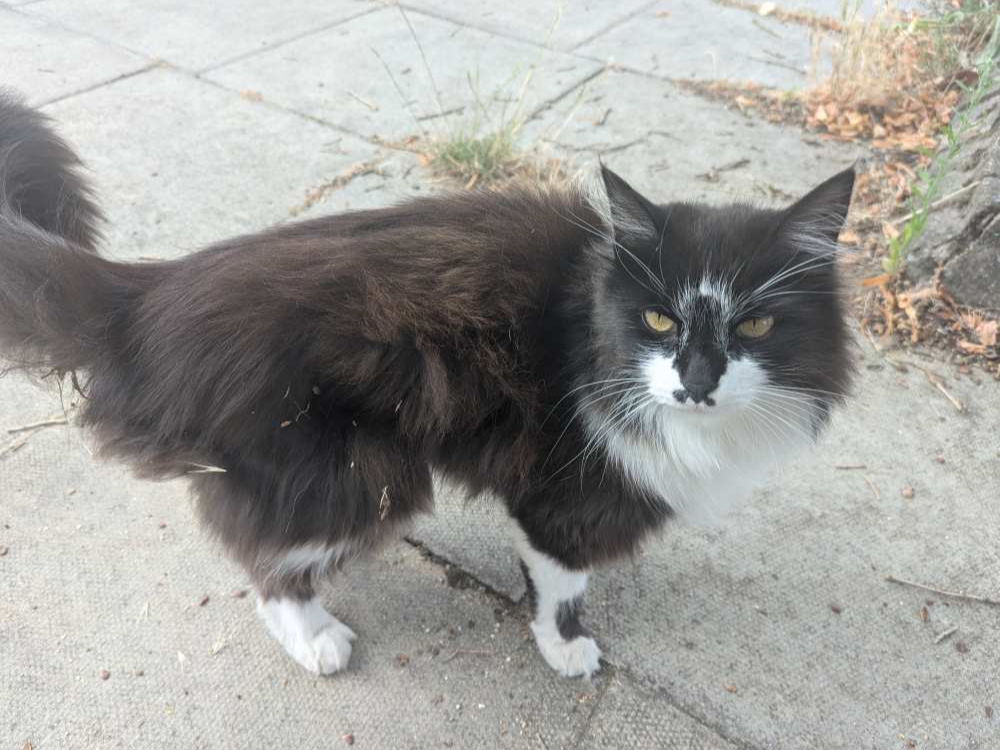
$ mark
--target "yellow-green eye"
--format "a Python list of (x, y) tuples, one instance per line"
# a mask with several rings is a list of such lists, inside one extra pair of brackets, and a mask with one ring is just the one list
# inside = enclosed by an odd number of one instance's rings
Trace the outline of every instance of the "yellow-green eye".
[(762, 337), (771, 331), (775, 322), (772, 316), (750, 318), (740, 323), (737, 327), (737, 332), (741, 337), (754, 339)]
[(676, 324), (674, 320), (662, 312), (654, 308), (648, 308), (643, 311), (643, 318), (645, 323), (650, 330), (659, 334), (664, 334), (672, 332), (675, 328)]

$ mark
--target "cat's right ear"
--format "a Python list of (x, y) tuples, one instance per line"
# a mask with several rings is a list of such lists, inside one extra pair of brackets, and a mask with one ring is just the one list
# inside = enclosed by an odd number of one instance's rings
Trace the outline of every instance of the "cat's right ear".
[(850, 206), (855, 178), (855, 167), (852, 166), (822, 183), (794, 204), (785, 210), (781, 230), (782, 234), (801, 250), (817, 254), (835, 252), (838, 248), (838, 237), (844, 226)]
[(623, 179), (606, 166), (601, 163), (601, 175), (608, 202), (608, 217), (615, 241), (627, 245), (631, 242), (656, 239), (658, 233), (650, 209), (650, 203)]

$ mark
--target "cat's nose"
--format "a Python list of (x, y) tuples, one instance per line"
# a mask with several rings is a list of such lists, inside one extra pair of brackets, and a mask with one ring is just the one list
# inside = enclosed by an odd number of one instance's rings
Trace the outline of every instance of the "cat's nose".
[(678, 391), (674, 394), (678, 401), (684, 403), (689, 399), (696, 404), (704, 403), (708, 406), (716, 405), (709, 394), (718, 387), (718, 380), (709, 359), (699, 351), (695, 351), (690, 357), (680, 379), (683, 390)]
[(710, 406), (715, 405), (709, 395), (716, 387), (716, 383), (694, 382), (683, 383), (686, 393), (695, 404), (706, 402), (705, 403)]
[(678, 402), (685, 403), (689, 400), (696, 404), (704, 403), (708, 406), (714, 406), (715, 402), (709, 394), (716, 389), (718, 383), (687, 382), (683, 382), (683, 388), (675, 391), (673, 395)]

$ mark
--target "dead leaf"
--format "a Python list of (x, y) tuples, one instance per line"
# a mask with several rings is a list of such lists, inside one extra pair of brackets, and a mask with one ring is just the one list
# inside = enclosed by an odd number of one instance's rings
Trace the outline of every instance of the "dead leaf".
[(987, 347), (981, 344), (978, 344), (962, 339), (957, 342), (957, 346), (964, 351), (977, 354), (985, 354)]
[(881, 286), (889, 282), (891, 278), (890, 274), (885, 273), (877, 276), (865, 278), (861, 282), (861, 286), (866, 288), (871, 287)]
[(763, 16), (767, 16), (773, 14), (777, 8), (776, 2), (772, 2), (768, 1), (770, 2), (765, 2), (760, 5), (758, 11), (759, 15)]
[(845, 229), (840, 234), (839, 240), (841, 244), (850, 245), (857, 245), (860, 239), (856, 232), (851, 229)]
[(984, 321), (975, 327), (976, 333), (983, 345), (987, 347), (996, 346), (998, 339), (998, 321)]

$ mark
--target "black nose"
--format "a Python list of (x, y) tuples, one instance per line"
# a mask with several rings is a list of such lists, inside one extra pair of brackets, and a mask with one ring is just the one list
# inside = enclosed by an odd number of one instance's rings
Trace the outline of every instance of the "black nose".
[(705, 403), (709, 406), (714, 406), (716, 402), (708, 395), (717, 387), (717, 383), (689, 382), (682, 382), (684, 388), (680, 390), (675, 391), (674, 395), (677, 401), (684, 403), (689, 399), (695, 403)]
[(712, 362), (701, 351), (695, 350), (689, 356), (685, 366), (681, 372), (680, 379), (683, 389), (675, 392), (675, 397), (679, 402), (685, 403), (689, 397), (695, 404), (704, 403), (708, 406), (714, 406), (715, 402), (710, 398), (709, 394), (718, 387), (718, 381), (722, 368), (713, 367)]

